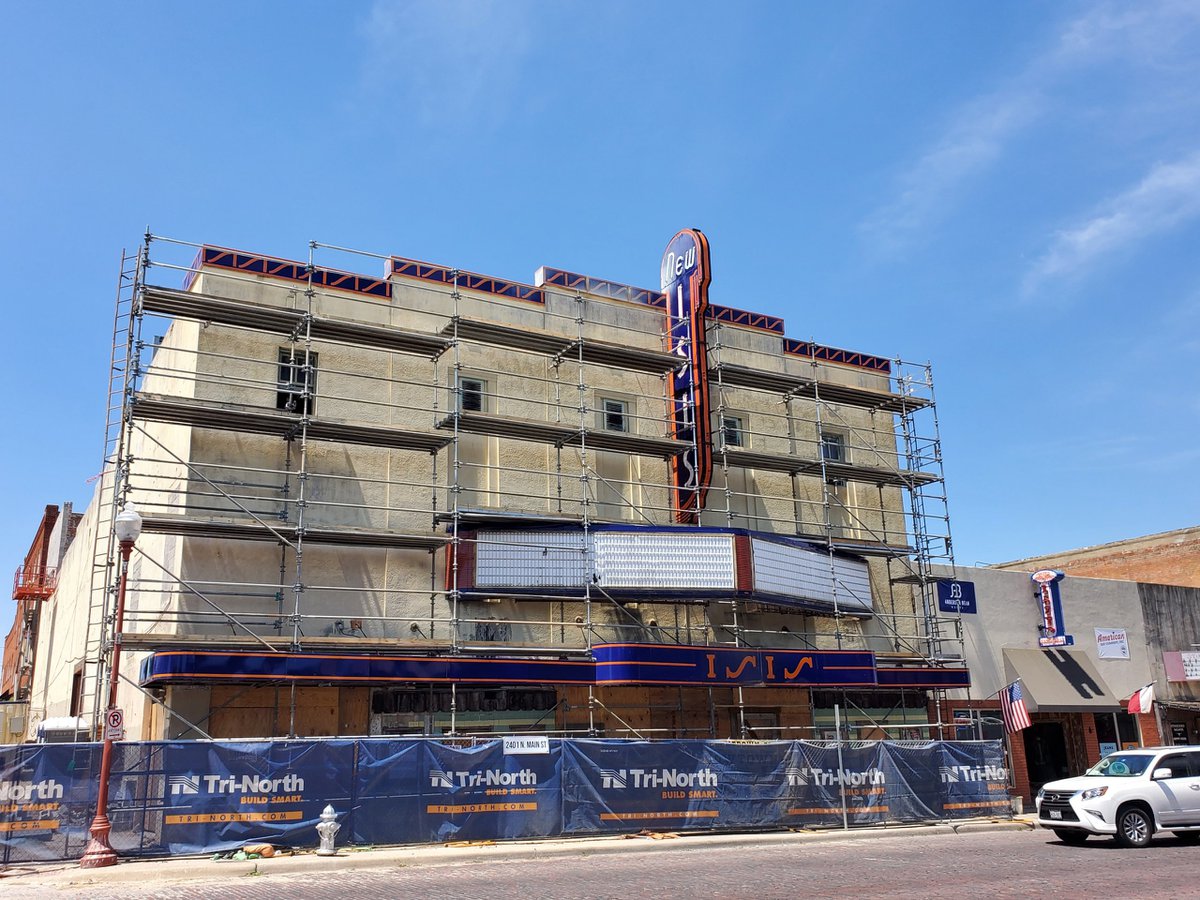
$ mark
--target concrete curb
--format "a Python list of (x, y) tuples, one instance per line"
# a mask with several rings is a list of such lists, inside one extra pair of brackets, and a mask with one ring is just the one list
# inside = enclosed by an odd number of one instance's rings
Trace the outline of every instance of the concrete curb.
[(107, 869), (83, 870), (73, 863), (31, 864), (29, 873), (19, 866), (11, 866), (2, 881), (17, 887), (37, 887), (67, 890), (94, 885), (133, 882), (175, 882), (239, 878), (252, 875), (290, 875), (372, 868), (463, 865), (499, 860), (504, 861), (604, 854), (706, 850), (750, 845), (802, 845), (806, 843), (903, 837), (913, 835), (964, 834), (1033, 829), (1033, 823), (1017, 819), (926, 825), (873, 827), (839, 830), (754, 833), (683, 833), (676, 839), (655, 840), (643, 837), (607, 836), (556, 840), (456, 845), (428, 845), (345, 851), (334, 857), (320, 857), (311, 852), (267, 859), (239, 861), (214, 861), (207, 857), (129, 861)]

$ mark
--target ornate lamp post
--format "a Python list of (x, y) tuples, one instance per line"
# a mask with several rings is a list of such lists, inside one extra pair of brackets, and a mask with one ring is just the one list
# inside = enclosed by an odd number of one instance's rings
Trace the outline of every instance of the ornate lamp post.
[[(115, 612), (109, 678), (109, 694), (106, 712), (116, 708), (124, 608), (130, 555), (135, 542), (141, 533), (142, 519), (131, 502), (127, 502), (124, 509), (116, 516), (114, 525), (122, 559)], [(112, 741), (106, 733), (102, 753), (96, 814), (90, 826), (90, 839), (80, 863), (81, 868), (94, 868), (115, 865), (119, 860), (109, 841), (111, 825), (107, 815), (108, 787), (112, 761)]]

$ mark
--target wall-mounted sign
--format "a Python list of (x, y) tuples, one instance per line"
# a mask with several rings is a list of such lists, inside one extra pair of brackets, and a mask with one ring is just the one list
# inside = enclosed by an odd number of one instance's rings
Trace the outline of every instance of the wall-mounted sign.
[(1065, 577), (1065, 573), (1046, 569), (1032, 573), (1030, 577), (1035, 586), (1035, 596), (1038, 603), (1041, 622), (1039, 626), (1040, 636), (1038, 642), (1039, 646), (1047, 648), (1074, 645), (1074, 637), (1066, 633), (1063, 621), (1062, 605), (1058, 583)]
[(1170, 651), (1162, 653), (1168, 681), (1178, 682), (1185, 681), (1200, 681), (1200, 651)]
[(503, 751), (505, 755), (544, 755), (549, 754), (549, 738), (545, 736), (525, 735), (503, 736)]
[(712, 460), (705, 322), (711, 273), (707, 238), (697, 229), (685, 229), (674, 236), (664, 252), (661, 267), (660, 287), (667, 299), (668, 337), (669, 351), (686, 361), (670, 377), (670, 392), (672, 407), (671, 433), (674, 438), (692, 446), (673, 458), (671, 463), (676, 521), (685, 524), (694, 524), (703, 508), (711, 476)]
[(1178, 722), (1169, 722), (1172, 741), (1172, 744), (1178, 746), (1187, 746), (1190, 742), (1186, 723)]
[(1130, 659), (1130, 654), (1127, 633), (1126, 629), (1095, 628), (1095, 635), (1098, 657), (1102, 659)]
[(975, 589), (974, 583), (954, 580), (943, 580), (936, 583), (939, 611), (956, 614), (973, 614), (977, 613)]

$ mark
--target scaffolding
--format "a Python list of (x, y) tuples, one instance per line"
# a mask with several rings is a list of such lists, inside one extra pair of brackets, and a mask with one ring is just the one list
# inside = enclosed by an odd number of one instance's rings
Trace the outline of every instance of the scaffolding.
[[(220, 251), (148, 232), (138, 252), (121, 257), (115, 308), (102, 477), (97, 493), (84, 686), (96, 722), (109, 654), (117, 574), (113, 517), (129, 499), (142, 511), (146, 536), (131, 568), (123, 645), (128, 651), (207, 647), (493, 656), (500, 653), (588, 658), (595, 643), (610, 641), (871, 650), (878, 656), (940, 665), (962, 661), (961, 626), (937, 613), (932, 565), (954, 565), (931, 369), (897, 359), (871, 370), (844, 370), (809, 341), (790, 367), (738, 324), (710, 319), (708, 330), (717, 469), (708, 505), (696, 524), (791, 535), (827, 552), (834, 601), (827, 615), (732, 599), (711, 603), (621, 600), (587, 578), (579, 591), (476, 597), (460, 585), (460, 562), (487, 541), (487, 531), (537, 523), (573, 534), (570, 547), (541, 547), (543, 553), (577, 553), (590, 572), (591, 530), (598, 524), (672, 525), (670, 460), (688, 446), (670, 436), (666, 382), (681, 360), (667, 351), (664, 310), (642, 297), (515, 283), (314, 241), (303, 263)], [(739, 736), (818, 729), (817, 725), (754, 724), (756, 709), (743, 690), (707, 689), (706, 726), (685, 727), (685, 688), (647, 692), (666, 727), (634, 727), (591, 686), (565, 690), (554, 706), (559, 732), (609, 733), (642, 736), (716, 736), (725, 711)], [(876, 611), (866, 618), (838, 573), (836, 560), (846, 552), (869, 559)], [(459, 688), (450, 684), (446, 701), (431, 685), (427, 703), (449, 714), (449, 733), (462, 732)], [(287, 732), (297, 734), (295, 681), (287, 685)], [(897, 725), (863, 711), (877, 728), (913, 728), (906, 713)], [(382, 264), (382, 278), (350, 274)], [(892, 710), (920, 699), (900, 691)], [(862, 706), (842, 690), (842, 708)], [(413, 559), (426, 556), (419, 585)]]

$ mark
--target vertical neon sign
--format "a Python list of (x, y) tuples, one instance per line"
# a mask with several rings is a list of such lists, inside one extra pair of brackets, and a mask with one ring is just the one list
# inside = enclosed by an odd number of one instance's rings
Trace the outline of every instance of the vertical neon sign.
[(1040, 647), (1070, 646), (1074, 644), (1074, 637), (1065, 633), (1059, 583), (1065, 576), (1063, 572), (1046, 569), (1032, 573), (1030, 577), (1035, 585), (1035, 596), (1038, 601), (1042, 622), (1039, 628), (1041, 635), (1038, 641)]
[(671, 436), (692, 446), (673, 458), (671, 466), (676, 521), (683, 524), (695, 524), (704, 505), (711, 477), (712, 460), (705, 323), (711, 274), (708, 239), (697, 229), (685, 229), (676, 234), (668, 244), (662, 259), (660, 286), (667, 299), (669, 351), (686, 361), (670, 376)]

